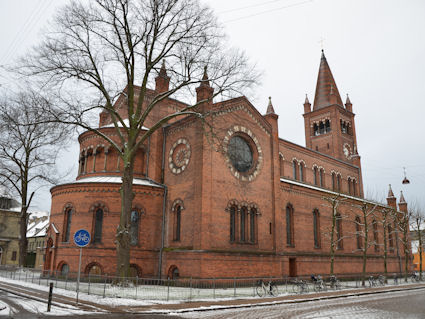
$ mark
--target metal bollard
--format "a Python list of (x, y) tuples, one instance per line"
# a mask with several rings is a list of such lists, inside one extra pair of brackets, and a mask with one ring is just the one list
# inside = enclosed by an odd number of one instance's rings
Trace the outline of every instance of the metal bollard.
[(50, 312), (51, 308), (52, 297), (53, 289), (53, 282), (50, 283), (49, 294), (48, 299), (47, 312)]

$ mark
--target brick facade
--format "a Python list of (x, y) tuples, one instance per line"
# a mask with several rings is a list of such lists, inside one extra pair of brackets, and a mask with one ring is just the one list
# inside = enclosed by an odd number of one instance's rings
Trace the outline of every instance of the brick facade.
[[(209, 112), (205, 122), (212, 124), (213, 132), (198, 118), (191, 116), (175, 120), (163, 129), (156, 131), (140, 150), (135, 164), (134, 209), (139, 213), (138, 240), (131, 250), (131, 262), (134, 275), (152, 277), (237, 277), (279, 276), (329, 272), (329, 252), (330, 242), (326, 234), (331, 224), (330, 209), (322, 197), (340, 195), (344, 200), (339, 209), (342, 219), (343, 246), (336, 252), (335, 273), (358, 273), (362, 263), (362, 253), (357, 249), (355, 217), (362, 215), (357, 205), (363, 202), (363, 185), (351, 101), (343, 105), (325, 57), (322, 55), (314, 106), (306, 99), (304, 109), (307, 148), (279, 138), (278, 118), (270, 101), (266, 116), (261, 114), (244, 96), (217, 103), (205, 103), (199, 108)], [(86, 272), (114, 273), (116, 268), (115, 234), (120, 212), (120, 173), (122, 166), (117, 156), (105, 142), (92, 132), (85, 132), (79, 136), (80, 148), (79, 172), (76, 182), (52, 187), (52, 205), (45, 266), (45, 270), (63, 270), (65, 263), (70, 271), (77, 271), (79, 251), (72, 242), (72, 236), (79, 228), (86, 228), (95, 238), (98, 209), (103, 213), (101, 239), (84, 249), (82, 265)], [(371, 247), (368, 251), (367, 272), (383, 272), (382, 227), (378, 222), (377, 248)], [(184, 103), (169, 99), (162, 103), (145, 123), (147, 127), (166, 114), (184, 107)], [(156, 82), (156, 89), (146, 92), (151, 97), (168, 89), (168, 76), (163, 68)], [(403, 255), (402, 249), (395, 249), (397, 242), (388, 257), (388, 272), (399, 271), (399, 256)], [(116, 136), (107, 114), (101, 112), (100, 123), (103, 132), (115, 140)], [(198, 100), (210, 96), (214, 90), (209, 85), (205, 72), (205, 80), (197, 90)], [(292, 208), (291, 226), (287, 225), (287, 206)], [(119, 98), (115, 106), (122, 115), (125, 110), (121, 107), (123, 97)], [(395, 199), (390, 198), (387, 204), (395, 209)], [(72, 211), (71, 222), (68, 223), (68, 211)], [(378, 211), (388, 206), (380, 204)], [(160, 239), (164, 231), (164, 246)], [(288, 231), (292, 241), (288, 245)], [(163, 229), (163, 211), (166, 222)]]

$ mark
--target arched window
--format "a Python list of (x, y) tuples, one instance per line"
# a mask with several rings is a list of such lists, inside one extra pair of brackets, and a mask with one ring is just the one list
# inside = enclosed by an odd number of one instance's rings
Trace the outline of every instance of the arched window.
[(296, 180), (297, 180), (297, 168), (298, 164), (296, 160), (294, 159), (292, 163), (293, 167), (293, 179)]
[(352, 184), (351, 179), (352, 178), (348, 177), (348, 191), (349, 195), (352, 195)]
[(363, 248), (362, 241), (362, 233), (361, 235), (362, 230), (360, 218), (358, 216), (355, 218), (356, 236), (357, 249), (361, 249)]
[(316, 208), (313, 212), (313, 223), (314, 241), (314, 247), (316, 248), (320, 248), (321, 241), (320, 240), (321, 235), (320, 234), (320, 221), (319, 219), (320, 215), (318, 210)]
[(301, 162), (299, 165), (299, 179), (300, 181), (304, 181), (304, 164)]
[(318, 185), (319, 178), (318, 175), (318, 168), (316, 166), (313, 168), (314, 180), (314, 185)]
[(325, 133), (327, 133), (331, 131), (330, 121), (328, 120), (326, 120), (325, 123)]
[(93, 243), (100, 243), (102, 238), (102, 234), (103, 218), (103, 211), (101, 208), (97, 208), (99, 209), (96, 209), (94, 219), (94, 230)]
[(314, 136), (320, 135), (319, 134), (319, 129), (317, 123), (314, 123), (313, 126), (313, 130)]
[(391, 225), (388, 225), (388, 241), (390, 250), (392, 251), (394, 247), (393, 236), (393, 231)]
[(282, 155), (279, 155), (280, 172), (280, 176), (283, 177), (284, 175), (284, 159)]
[(174, 241), (180, 241), (181, 239), (181, 213), (182, 209), (181, 205), (177, 205), (175, 208), (174, 227)]
[(337, 192), (341, 192), (341, 175), (337, 174), (337, 183), (336, 188), (337, 186)]
[(140, 214), (137, 210), (133, 210), (131, 211), (130, 222), (130, 244), (134, 246), (138, 244), (139, 242), (139, 236)]
[(324, 134), (325, 132), (325, 126), (323, 122), (321, 121), (320, 120), (319, 127), (319, 132), (320, 134)]
[(65, 263), (63, 263), (60, 269), (60, 273), (63, 277), (64, 276), (68, 275), (69, 271), (69, 265)]
[(287, 245), (292, 247), (294, 246), (293, 219), (293, 206), (290, 204), (289, 203), (286, 207), (286, 237)]
[(247, 209), (246, 207), (242, 207), (240, 211), (240, 240), (241, 242), (245, 242), (246, 240), (246, 236), (247, 218)]
[(322, 167), (319, 171), (319, 183), (320, 187), (324, 187), (324, 171)]
[(95, 262), (91, 262), (93, 263), (88, 264), (85, 269), (85, 274), (92, 275), (96, 275), (94, 276), (101, 275), (103, 272), (102, 267), (99, 263)]
[(378, 229), (378, 225), (375, 219), (372, 222), (373, 229), (374, 245), (374, 249), (377, 253), (379, 250), (379, 244)]
[(174, 265), (170, 266), (170, 267), (168, 271), (168, 276), (170, 279), (174, 279), (174, 280), (179, 278), (180, 276), (178, 267)]
[(250, 213), (250, 226), (249, 230), (250, 236), (250, 241), (251, 243), (255, 243), (256, 237), (255, 235), (256, 231), (256, 214), (257, 212), (255, 208), (251, 208)]
[(336, 191), (336, 175), (333, 171), (332, 173), (332, 190), (335, 191)]
[(357, 191), (356, 180), (354, 179), (352, 180), (353, 186), (353, 195), (356, 196), (357, 195)]
[(71, 223), (72, 218), (73, 210), (72, 208), (67, 208), (65, 212), (63, 230), (63, 242), (69, 242), (70, 237)]
[(230, 241), (233, 242), (235, 241), (236, 233), (236, 214), (237, 210), (236, 206), (231, 206), (230, 209)]
[(335, 216), (335, 223), (337, 243), (336, 242), (337, 249), (343, 249), (343, 237), (342, 222), (342, 218), (340, 214), (338, 212)]

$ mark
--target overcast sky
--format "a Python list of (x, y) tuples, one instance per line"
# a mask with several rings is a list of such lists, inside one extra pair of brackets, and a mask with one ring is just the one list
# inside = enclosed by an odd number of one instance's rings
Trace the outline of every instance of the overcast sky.
[[(263, 115), (270, 95), (279, 118), (280, 137), (304, 146), (303, 102), (307, 93), (313, 103), (322, 45), (343, 100), (349, 93), (355, 115), (358, 149), (361, 158), (365, 193), (384, 199), (388, 190), (388, 184), (392, 185), (396, 198), (402, 189), (408, 202), (417, 201), (425, 208), (425, 146), (422, 122), (425, 118), (424, 92), (425, 88), (425, 0), (315, 0), (311, 1), (295, 0), (208, 0), (208, 4), (214, 9), (220, 21), (225, 27), (231, 45), (242, 48), (263, 73), (261, 84), (251, 101)], [(26, 50), (40, 38), (40, 30), (51, 17), (57, 7), (66, 2), (65, 0), (1, 0), (0, 7), (0, 65), (8, 65), (17, 55), (25, 54)], [(74, 167), (70, 180), (75, 179), (77, 173), (78, 145), (72, 145), (67, 153), (62, 154), (59, 164), (63, 167)], [(36, 191), (33, 208), (50, 210), (50, 198), (49, 187)], [(0, 72), (0, 84), (6, 88), (9, 80), (5, 72)], [(406, 169), (410, 185), (402, 185), (403, 167)]]

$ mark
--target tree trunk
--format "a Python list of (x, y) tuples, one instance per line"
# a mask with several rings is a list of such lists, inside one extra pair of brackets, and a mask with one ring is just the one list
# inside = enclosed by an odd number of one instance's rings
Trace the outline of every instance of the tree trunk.
[(422, 279), (422, 246), (422, 233), (419, 227), (418, 228), (418, 232), (419, 248), (418, 246), (419, 254), (419, 277), (421, 281)]
[(386, 278), (387, 276), (387, 271), (388, 273), (387, 266), (387, 217), (386, 212), (384, 216), (383, 230), (383, 234), (384, 252), (384, 272)]
[(28, 222), (27, 213), (27, 206), (24, 204), (22, 204), (20, 219), (20, 230), (19, 251), (19, 258), (18, 262), (20, 267), (24, 267), (26, 266), (26, 262), (27, 250), (28, 243), (26, 235), (27, 231), (27, 220)]
[(330, 243), (330, 276), (334, 275), (334, 263), (335, 247), (335, 243), (334, 239), (335, 233), (336, 219), (337, 217), (335, 211), (335, 207), (333, 207), (332, 223)]
[(134, 196), (133, 189), (133, 175), (134, 161), (127, 158), (123, 160), (124, 162), (124, 170), (122, 178), (122, 186), (120, 190), (121, 198), (121, 209), (120, 222), (117, 229), (117, 274), (122, 284), (124, 279), (129, 276), (130, 254), (130, 234), (129, 230), (130, 226), (130, 218)]
[(363, 253), (363, 258), (362, 277), (362, 286), (365, 286), (366, 274), (367, 255), (368, 245), (368, 233), (367, 214), (367, 207), (365, 207), (363, 209), (364, 234)]

